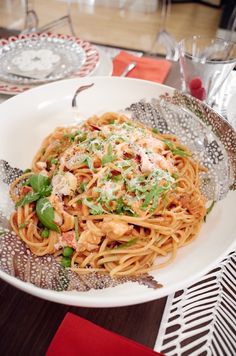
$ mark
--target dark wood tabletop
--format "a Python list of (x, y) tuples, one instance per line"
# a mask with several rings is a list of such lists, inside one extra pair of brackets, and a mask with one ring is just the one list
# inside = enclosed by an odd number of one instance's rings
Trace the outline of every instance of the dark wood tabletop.
[(153, 348), (155, 343), (161, 320), (166, 301), (166, 298), (133, 306), (113, 308), (92, 308), (72, 307), (43, 300), (25, 293), (0, 280), (0, 308), (1, 312), (0, 323), (0, 355), (22, 356), (33, 355), (33, 356), (44, 355), (55, 333), (67, 312), (71, 312), (109, 330), (129, 338), (149, 347)]

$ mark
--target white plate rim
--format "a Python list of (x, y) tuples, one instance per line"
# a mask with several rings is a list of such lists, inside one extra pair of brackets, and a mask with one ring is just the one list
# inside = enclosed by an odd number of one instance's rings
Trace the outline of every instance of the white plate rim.
[[(100, 296), (94, 299), (87, 299), (86, 294), (73, 292), (58, 292), (39, 288), (31, 284), (19, 280), (11, 276), (0, 270), (0, 276), (2, 279), (18, 288), (38, 297), (60, 303), (65, 304), (89, 307), (109, 307), (131, 305), (145, 302), (157, 299), (165, 296), (176, 291), (177, 289), (181, 289), (195, 281), (213, 267), (228, 253), (234, 249), (235, 243), (232, 233), (232, 241), (218, 257), (209, 263), (197, 273), (194, 274), (194, 276), (190, 276), (180, 283), (176, 283), (171, 286), (156, 290), (148, 291), (145, 290), (138, 295), (130, 297), (125, 296), (118, 299), (113, 296), (104, 298), (104, 296)], [(125, 80), (127, 84), (132, 82), (134, 85), (142, 82), (142, 86), (154, 86), (162, 91), (173, 93), (174, 89), (161, 84), (130, 78), (108, 77), (97, 77), (91, 78), (80, 78), (82, 84), (87, 82), (93, 80), (97, 83), (109, 80), (111, 80), (117, 83)], [(16, 96), (2, 104), (3, 108), (15, 103), (20, 99), (27, 96), (40, 93), (47, 87), (55, 87), (55, 85), (64, 86), (64, 84), (78, 85), (78, 81), (74, 79), (68, 79), (56, 83), (52, 83), (41, 86), (24, 93), (19, 96)]]

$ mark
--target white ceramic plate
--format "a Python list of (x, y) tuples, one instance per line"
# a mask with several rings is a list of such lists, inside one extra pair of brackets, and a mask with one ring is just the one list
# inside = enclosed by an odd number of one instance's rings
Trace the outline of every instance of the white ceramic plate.
[[(88, 76), (110, 76), (112, 75), (113, 67), (112, 59), (103, 50), (98, 47), (96, 47), (97, 50), (99, 54), (99, 62), (98, 62), (96, 67), (90, 72)], [(6, 82), (4, 82), (0, 80), (0, 94), (9, 95), (15, 95), (23, 92), (29, 89), (29, 88), (24, 85), (16, 84), (13, 85)], [(0, 97), (0, 103), (8, 98), (8, 96)]]
[[(80, 110), (80, 116), (88, 117), (93, 114), (100, 114), (107, 111), (118, 111), (143, 98), (150, 99), (166, 92), (172, 93), (173, 89), (165, 86), (137, 79), (110, 77), (91, 77), (66, 80), (42, 86), (26, 92), (10, 99), (0, 106), (0, 157), (6, 160), (13, 166), (24, 169), (30, 166), (32, 158), (44, 137), (59, 125), (66, 125), (72, 123), (77, 117), (70, 107), (73, 94), (79, 86), (93, 82), (96, 84), (90, 89), (79, 94), (78, 101), (78, 106)], [(101, 290), (91, 290), (87, 292), (58, 292), (39, 288), (31, 284), (23, 282), (0, 271), (0, 277), (11, 284), (30, 294), (52, 301), (66, 304), (90, 307), (106, 307), (130, 305), (157, 299), (179, 290), (192, 283), (208, 271), (220, 261), (226, 253), (232, 250), (236, 233), (236, 224), (235, 213), (236, 193), (231, 192), (226, 198), (218, 203), (203, 226), (197, 239), (189, 245), (179, 250), (176, 260), (170, 266), (152, 273), (155, 277), (164, 287), (156, 290), (131, 282), (114, 287)]]

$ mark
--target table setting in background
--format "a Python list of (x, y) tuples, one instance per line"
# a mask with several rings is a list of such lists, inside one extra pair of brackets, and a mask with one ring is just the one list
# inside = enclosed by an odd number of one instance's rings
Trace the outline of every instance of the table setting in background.
[[(10, 306), (4, 310), (2, 319), (5, 323), (11, 316), (11, 324), (6, 327), (9, 334), (3, 342), (3, 351), (14, 354), (22, 341), (22, 354), (27, 354), (33, 345), (36, 354), (61, 355), (67, 353), (71, 355), (120, 355), (126, 352), (132, 355), (232, 355), (236, 352), (235, 321), (235, 272), (236, 268), (234, 207), (235, 201), (236, 163), (236, 70), (236, 53), (225, 40), (221, 43), (210, 41), (206, 47), (200, 45), (201, 39), (195, 35), (188, 49), (184, 40), (179, 45), (180, 56), (178, 62), (148, 53), (92, 43), (73, 36), (32, 33), (0, 40), (0, 116), (4, 118), (0, 163), (0, 177), (2, 201), (0, 205), (0, 275), (5, 282), (0, 291), (4, 307), (8, 302), (5, 296), (8, 292)], [(181, 135), (185, 144), (206, 163), (210, 173), (205, 175), (205, 192), (211, 202), (208, 206), (202, 235), (179, 251), (174, 267), (169, 266), (152, 273), (150, 278), (123, 281), (117, 285), (107, 279), (83, 281), (83, 289), (75, 291), (77, 280), (69, 275), (64, 289), (64, 277), (57, 271), (54, 275), (54, 260), (43, 256), (38, 278), (34, 276), (39, 259), (35, 260), (20, 242), (15, 252), (12, 240), (15, 236), (9, 229), (9, 217), (8, 186), (23, 170), (27, 169), (34, 149), (58, 125), (68, 125), (72, 117), (77, 124), (94, 114), (107, 111), (125, 110), (140, 115), (142, 123), (162, 133)], [(30, 320), (21, 336), (11, 334), (11, 326), (14, 330), (14, 303), (20, 298), (21, 311), (17, 311), (18, 325), (25, 307), (25, 324), (29, 305)], [(76, 99), (78, 112), (70, 104), (78, 87), (94, 85), (80, 93)], [(6, 132), (11, 132), (14, 144), (6, 141)], [(15, 335), (17, 346), (10, 345), (10, 341)], [(28, 265), (21, 268), (26, 255)], [(28, 143), (21, 143), (27, 138)]]

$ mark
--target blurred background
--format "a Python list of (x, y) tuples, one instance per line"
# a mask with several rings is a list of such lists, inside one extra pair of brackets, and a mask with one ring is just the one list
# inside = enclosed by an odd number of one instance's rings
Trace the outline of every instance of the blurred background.
[[(168, 0), (54, 0), (0, 0), (0, 33), (1, 37), (25, 31), (32, 31), (37, 29), (66, 34), (75, 34), (83, 39), (98, 44), (114, 45), (118, 47), (129, 48), (149, 52), (160, 53), (164, 51), (162, 44), (166, 33), (178, 41), (184, 37), (196, 34), (213, 36), (217, 35), (232, 40), (236, 40), (235, 32), (236, 24), (236, 0), (208, 0), (204, 1)], [(163, 38), (158, 36), (164, 34)]]

